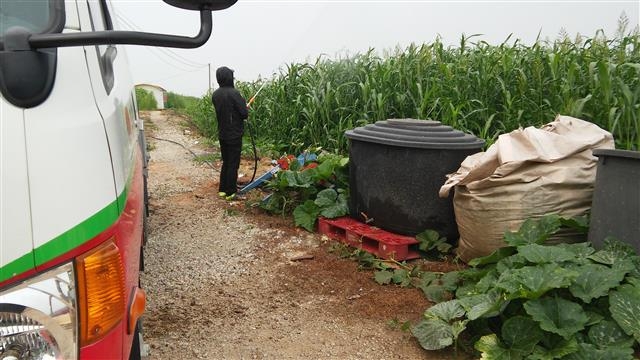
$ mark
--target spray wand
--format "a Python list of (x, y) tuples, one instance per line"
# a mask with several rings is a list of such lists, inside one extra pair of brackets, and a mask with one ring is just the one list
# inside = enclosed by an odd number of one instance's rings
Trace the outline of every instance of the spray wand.
[(251, 105), (254, 101), (258, 94), (259, 94), (266, 84), (266, 82), (263, 82), (263, 83), (259, 89), (258, 90), (253, 97), (251, 97), (247, 104), (247, 108), (250, 108)]

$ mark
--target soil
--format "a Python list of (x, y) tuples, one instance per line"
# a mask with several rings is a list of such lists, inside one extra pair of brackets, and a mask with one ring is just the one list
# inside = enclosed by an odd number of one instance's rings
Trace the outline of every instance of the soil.
[[(426, 352), (409, 332), (401, 330), (399, 325), (407, 321), (416, 324), (430, 304), (419, 289), (381, 286), (374, 281), (372, 272), (359, 270), (357, 262), (330, 251), (336, 244), (328, 238), (295, 227), (291, 218), (269, 215), (253, 205), (265, 195), (261, 190), (252, 190), (244, 201), (227, 201), (218, 197), (219, 160), (212, 163), (194, 161), (194, 154), (217, 154), (217, 149), (204, 146), (207, 142), (185, 125), (189, 122), (168, 110), (143, 113), (150, 152), (149, 175), (150, 214), (148, 221), (148, 238), (145, 250), (145, 270), (140, 281), (147, 294), (147, 308), (143, 321), (145, 342), (149, 345), (148, 359), (454, 359), (453, 351)], [(253, 174), (253, 160), (244, 159), (239, 173)], [(261, 159), (258, 176), (271, 167), (268, 159)]]

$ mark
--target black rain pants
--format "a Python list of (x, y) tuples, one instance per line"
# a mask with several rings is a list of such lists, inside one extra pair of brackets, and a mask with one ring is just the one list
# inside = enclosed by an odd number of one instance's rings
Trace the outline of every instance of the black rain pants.
[(240, 163), (242, 146), (242, 138), (236, 138), (238, 139), (224, 140), (220, 140), (220, 146), (222, 161), (222, 166), (220, 175), (219, 192), (223, 192), (228, 196), (237, 192), (237, 185), (238, 171)]

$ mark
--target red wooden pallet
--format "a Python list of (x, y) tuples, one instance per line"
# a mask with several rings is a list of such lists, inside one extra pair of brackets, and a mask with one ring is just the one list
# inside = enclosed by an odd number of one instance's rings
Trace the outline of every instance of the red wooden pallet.
[(384, 259), (392, 259), (400, 261), (405, 260), (419, 258), (418, 241), (413, 237), (395, 234), (366, 224), (349, 217), (342, 217), (334, 219), (320, 218), (318, 226), (318, 232), (327, 236), (332, 239), (339, 241), (351, 246), (364, 250)]

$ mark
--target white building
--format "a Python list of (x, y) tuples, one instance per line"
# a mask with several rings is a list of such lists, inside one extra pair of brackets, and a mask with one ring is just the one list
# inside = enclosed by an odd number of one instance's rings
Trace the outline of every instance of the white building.
[(156, 85), (148, 84), (137, 84), (135, 88), (140, 88), (151, 93), (155, 99), (157, 104), (157, 109), (165, 109), (165, 105), (167, 101), (167, 91), (161, 87)]

